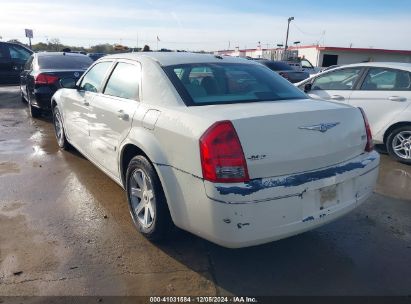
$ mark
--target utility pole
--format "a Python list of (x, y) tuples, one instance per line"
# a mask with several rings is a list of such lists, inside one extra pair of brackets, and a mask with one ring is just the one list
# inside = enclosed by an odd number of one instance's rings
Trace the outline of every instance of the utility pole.
[(289, 17), (288, 20), (287, 30), (286, 37), (284, 52), (284, 56), (286, 56), (287, 48), (288, 48), (288, 44), (289, 30), (290, 22), (294, 20), (294, 17)]

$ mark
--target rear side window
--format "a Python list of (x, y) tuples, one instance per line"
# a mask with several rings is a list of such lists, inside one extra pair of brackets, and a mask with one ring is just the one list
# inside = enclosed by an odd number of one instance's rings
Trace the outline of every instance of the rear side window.
[(404, 71), (391, 69), (379, 68), (371, 68), (368, 72), (366, 77), (361, 87), (361, 90), (373, 90), (394, 91), (398, 91), (411, 90), (411, 73)]
[(187, 64), (164, 67), (165, 71), (186, 104), (190, 106), (235, 103), (270, 101), (307, 98), (306, 95), (276, 73), (259, 64), (215, 63), (205, 63), (203, 64)]
[(138, 99), (139, 86), (140, 80), (140, 67), (136, 65), (121, 62), (116, 65), (108, 81), (105, 89), (103, 94), (129, 99)]
[(108, 70), (112, 64), (113, 63), (109, 61), (105, 61), (97, 64), (92, 67), (87, 73), (82, 80), (80, 85), (80, 89), (91, 92), (98, 92), (99, 89), (103, 81)]
[(0, 58), (5, 58), (9, 57), (8, 51), (6, 46), (0, 43)]
[(342, 69), (330, 72), (321, 76), (317, 77), (314, 81), (312, 85), (312, 90), (351, 90), (356, 82), (361, 71), (361, 68), (349, 68), (345, 69)]
[(88, 68), (94, 61), (86, 55), (82, 56), (64, 55), (43, 55), (38, 57), (38, 64), (41, 69), (77, 69), (84, 70)]
[(22, 61), (26, 61), (31, 55), (31, 53), (29, 51), (22, 47), (10, 45), (9, 48), (10, 56), (12, 59), (16, 59)]

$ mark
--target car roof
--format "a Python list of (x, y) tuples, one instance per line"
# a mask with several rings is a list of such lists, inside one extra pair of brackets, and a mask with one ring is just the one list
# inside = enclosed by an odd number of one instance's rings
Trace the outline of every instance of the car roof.
[(36, 53), (36, 56), (40, 57), (53, 56), (78, 56), (76, 57), (82, 56), (89, 57), (83, 54), (78, 53), (64, 52), (54, 52), (42, 51), (44, 52), (40, 52)]
[(22, 47), (28, 51), (32, 53), (34, 52), (26, 46), (22, 44), (13, 42), (10, 42), (0, 41), (0, 44), (9, 45), (13, 45)]
[(270, 63), (279, 64), (286, 65), (290, 66), (288, 62), (284, 61), (275, 60), (265, 59), (260, 59), (255, 61), (259, 62), (263, 62)]
[(110, 59), (129, 59), (131, 60), (148, 59), (158, 62), (162, 66), (166, 66), (183, 64), (200, 63), (214, 63), (219, 62), (232, 63), (253, 64), (257, 64), (255, 62), (234, 57), (228, 56), (221, 56), (209, 54), (201, 54), (185, 52), (137, 52), (133, 53), (124, 53), (109, 55), (104, 57), (104, 60)]
[(366, 67), (375, 67), (390, 68), (394, 68), (407, 70), (411, 72), (411, 63), (395, 62), (367, 62), (365, 63), (359, 63), (346, 65), (340, 66), (337, 68), (356, 67), (361, 66), (361, 67), (365, 66)]

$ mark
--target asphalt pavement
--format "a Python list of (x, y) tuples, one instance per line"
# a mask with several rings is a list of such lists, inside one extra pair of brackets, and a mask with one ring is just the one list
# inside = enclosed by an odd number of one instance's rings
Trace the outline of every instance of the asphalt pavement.
[(380, 175), (376, 191), (368, 201), (347, 216), (320, 228), (297, 236), (261, 246), (234, 250), (220, 247), (183, 231), (176, 231), (167, 242), (160, 244), (150, 243), (135, 230), (130, 217), (124, 191), (108, 177), (76, 151), (59, 151), (50, 118), (32, 119), (28, 116), (27, 104), (21, 102), (18, 87), (0, 87), (0, 296), (15, 295), (207, 295), (411, 295), (411, 167), (391, 160), (387, 155), (382, 155)]

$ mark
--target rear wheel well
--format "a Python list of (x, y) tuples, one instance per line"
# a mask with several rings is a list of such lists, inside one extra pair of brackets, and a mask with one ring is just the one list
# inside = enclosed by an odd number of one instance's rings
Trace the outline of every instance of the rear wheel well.
[(398, 128), (406, 126), (411, 126), (411, 122), (399, 122), (391, 126), (385, 131), (383, 140), (384, 142), (385, 145), (387, 140), (387, 139), (389, 135), (390, 135), (392, 131)]
[(121, 154), (120, 169), (122, 182), (125, 187), (126, 178), (126, 174), (128, 166), (132, 158), (133, 158), (138, 155), (141, 155), (145, 157), (151, 164), (151, 161), (144, 152), (143, 150), (132, 144), (129, 144), (124, 147), (122, 152)]
[[(127, 144), (123, 149), (121, 154), (120, 165), (120, 170), (122, 183), (127, 192), (127, 187), (126, 182), (127, 184), (126, 176), (128, 168), (130, 162), (134, 157), (139, 155), (144, 156), (153, 167), (155, 174), (158, 176), (159, 182), (165, 197), (166, 197), (160, 176), (159, 175), (151, 160), (143, 150), (136, 146), (132, 144)], [(170, 210), (167, 199), (166, 200), (167, 210), (168, 210), (171, 222), (173, 222)]]

